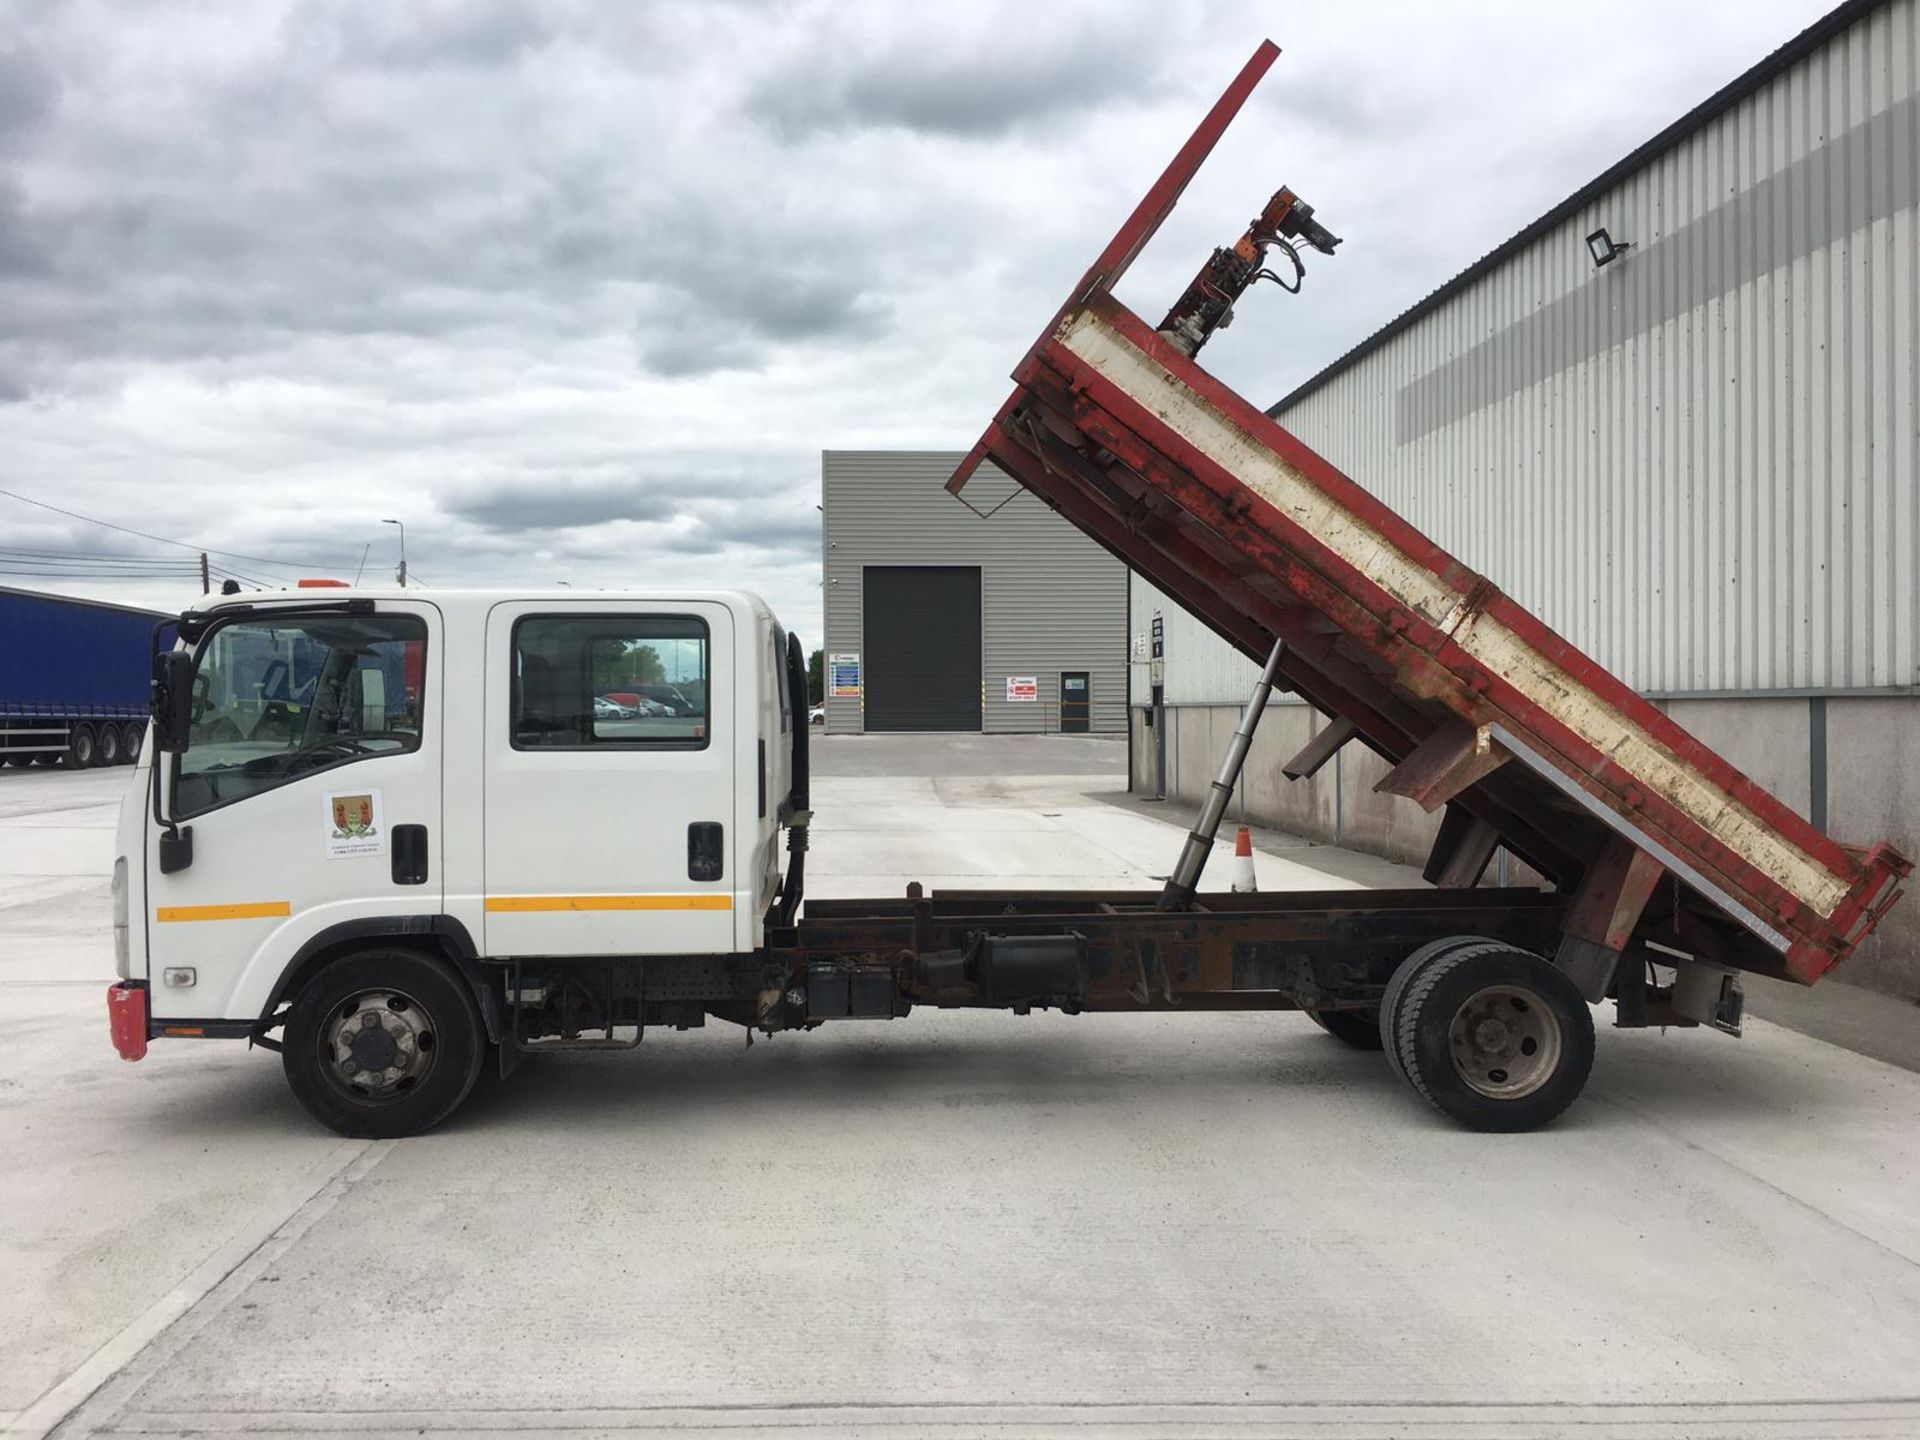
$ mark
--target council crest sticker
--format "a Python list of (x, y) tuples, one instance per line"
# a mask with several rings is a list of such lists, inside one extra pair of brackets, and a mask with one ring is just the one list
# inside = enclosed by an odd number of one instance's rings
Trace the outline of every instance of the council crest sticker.
[(330, 794), (325, 796), (325, 841), (327, 859), (378, 855), (386, 852), (385, 826), (380, 789)]

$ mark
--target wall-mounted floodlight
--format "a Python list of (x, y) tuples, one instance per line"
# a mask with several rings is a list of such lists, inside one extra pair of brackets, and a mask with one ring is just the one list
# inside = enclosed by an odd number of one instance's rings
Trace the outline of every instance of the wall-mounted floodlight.
[(1588, 235), (1585, 242), (1595, 267), (1601, 268), (1624, 255), (1631, 247), (1631, 242), (1615, 242), (1606, 228), (1602, 227)]

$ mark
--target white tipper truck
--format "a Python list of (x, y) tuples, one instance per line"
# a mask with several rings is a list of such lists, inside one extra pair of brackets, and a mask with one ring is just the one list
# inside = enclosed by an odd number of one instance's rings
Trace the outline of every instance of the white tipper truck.
[[(108, 997), (115, 1047), (137, 1060), (153, 1038), (234, 1036), (280, 1051), (295, 1094), (324, 1124), (356, 1136), (412, 1134), (447, 1117), (489, 1063), (506, 1073), (530, 1049), (632, 1049), (649, 1027), (689, 1028), (714, 1017), (768, 1033), (904, 1015), (915, 1005), (1106, 1012), (1303, 1009), (1340, 1041), (1377, 1050), (1432, 1105), (1472, 1128), (1519, 1131), (1551, 1121), (1582, 1089), (1595, 1052), (1590, 1004), (1612, 1001), (1616, 1026), (1740, 1030), (1743, 972), (1810, 985), (1854, 952), (1897, 899), (1913, 864), (1890, 845), (1850, 846), (1808, 822), (1197, 364), (1197, 351), (1263, 277), (1297, 289), (1303, 247), (1329, 255), (1340, 242), (1290, 189), (1277, 192), (1234, 245), (1216, 250), (1163, 321), (1151, 326), (1112, 292), (1278, 51), (1259, 47), (1014, 371), (1016, 388), (947, 488), (993, 462), (1258, 662), (1263, 671), (1165, 887), (1157, 892), (961, 892), (802, 902), (810, 800), (805, 657), (762, 602), (743, 591), (462, 593), (314, 588), (207, 598), (178, 619), (179, 646), (156, 657), (147, 761), (121, 812), (114, 884), (119, 976)], [(1270, 690), (1290, 690), (1330, 717), (1281, 773), (1303, 781), (1351, 742), (1388, 763), (1377, 788), (1441, 814), (1420, 889), (1200, 895), (1197, 883)], [(1497, 848), (1520, 859), (1552, 888), (1483, 886)]]

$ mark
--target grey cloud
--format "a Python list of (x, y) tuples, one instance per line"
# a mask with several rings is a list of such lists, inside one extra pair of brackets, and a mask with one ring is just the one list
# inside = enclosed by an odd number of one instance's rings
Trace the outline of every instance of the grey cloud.
[(693, 533), (694, 542), (717, 548), (741, 546), (785, 554), (804, 554), (817, 558), (821, 543), (820, 516), (809, 507), (803, 511), (795, 508), (760, 510), (734, 506), (726, 516), (701, 518)]
[(59, 94), (58, 80), (51, 66), (21, 39), (9, 43), (0, 40), (0, 152), (12, 149), (26, 141), (28, 132), (37, 127), (52, 113)]
[(1162, 52), (1142, 43), (1137, 18), (1103, 12), (1069, 19), (1067, 33), (1040, 37), (1027, 33), (1012, 41), (1002, 25), (988, 20), (966, 37), (910, 36), (879, 47), (861, 33), (827, 31), (754, 82), (745, 99), (746, 112), (792, 137), (849, 129), (893, 128), (962, 139), (991, 139), (1031, 125), (1034, 121), (1099, 110), (1151, 87), (1159, 71)]
[(13, 277), (38, 277), (50, 274), (52, 269), (47, 248), (25, 212), (24, 196), (19, 184), (0, 174), (0, 284)]
[(591, 478), (563, 475), (535, 476), (440, 489), (434, 496), (437, 507), (445, 514), (492, 531), (523, 533), (597, 526), (620, 522), (669, 524), (698, 502), (768, 496), (785, 484), (785, 475), (770, 467), (766, 474), (756, 475), (735, 470), (707, 474), (666, 470), (650, 476)]
[(885, 306), (850, 281), (797, 279), (774, 273), (747, 276), (718, 290), (670, 286), (640, 311), (636, 324), (636, 353), (643, 368), (669, 378), (696, 376), (722, 370), (756, 368), (773, 342), (834, 338), (847, 339), (874, 335), (885, 325)]
[(1396, 87), (1392, 74), (1375, 67), (1347, 63), (1313, 67), (1295, 66), (1257, 92), (1248, 109), (1249, 121), (1265, 121), (1282, 134), (1298, 135), (1303, 125), (1351, 144), (1375, 140), (1397, 133), (1410, 137), (1431, 122), (1434, 112), (1428, 99)]
[(444, 67), (498, 68), (510, 65), (552, 42), (560, 32), (557, 5), (533, 6), (510, 0), (415, 0), (402, 4), (337, 2), (324, 4), (308, 3), (296, 8), (289, 25), (289, 46), (300, 53), (345, 64), (405, 70)]
[[(108, 105), (58, 138), (47, 164), (78, 179), (34, 200), (0, 181), (0, 301), (11, 321), (4, 343), (42, 374), (87, 361), (274, 355), (305, 335), (455, 337), (508, 320), (521, 337), (607, 333), (638, 326), (632, 353), (642, 367), (668, 377), (758, 365), (770, 344), (873, 336), (889, 314), (843, 258), (877, 247), (825, 194), (798, 193), (782, 206), (776, 233), (754, 214), (747, 188), (720, 172), (657, 174), (641, 152), (545, 145), (500, 132), (495, 81), (460, 74), (427, 81), (445, 102), (415, 117), (420, 101), (397, 78), (391, 81), (395, 113), (378, 121), (343, 116), (338, 72), (309, 73), (292, 41), (229, 81), (208, 85), (202, 107), (162, 135)], [(491, 55), (534, 43), (543, 32), (511, 23), (514, 12), (488, 10), (510, 33), (487, 32)], [(403, 6), (423, 46), (444, 32), (456, 53), (475, 21), (450, 19), (438, 30)], [(620, 55), (597, 62), (631, 86)]]

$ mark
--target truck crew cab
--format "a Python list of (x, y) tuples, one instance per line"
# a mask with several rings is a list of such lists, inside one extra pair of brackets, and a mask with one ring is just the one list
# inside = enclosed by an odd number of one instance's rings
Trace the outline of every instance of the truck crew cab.
[[(281, 1046), (294, 1092), (325, 1124), (360, 1133), (396, 1133), (433, 1124), (457, 1106), (506, 1030), (507, 999), (577, 1036), (581, 985), (505, 984), (553, 956), (593, 969), (618, 956), (634, 974), (645, 957), (754, 955), (783, 882), (777, 840), (792, 812), (792, 734), (804, 731), (804, 670), (795, 689), (790, 642), (763, 602), (746, 592), (505, 594), (309, 589), (210, 599), (181, 618), (182, 649), (161, 659), (158, 750), (122, 806), (114, 887), (120, 975), (147, 985), (124, 990), (128, 1037), (231, 1035)], [(614, 715), (596, 697), (649, 682), (673, 685), (686, 713)], [(481, 957), (511, 957), (513, 973)]]

